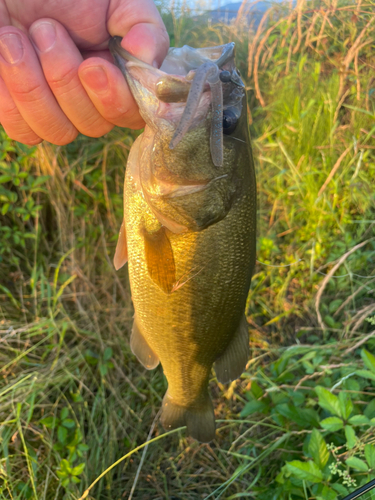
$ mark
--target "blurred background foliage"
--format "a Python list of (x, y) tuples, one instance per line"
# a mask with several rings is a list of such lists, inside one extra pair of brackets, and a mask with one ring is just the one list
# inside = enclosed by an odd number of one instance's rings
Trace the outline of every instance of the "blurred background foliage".
[[(142, 465), (139, 453), (130, 455), (94, 486), (87, 499), (193, 499), (204, 498), (315, 499), (334, 500), (375, 476), (375, 298), (375, 55), (375, 3), (362, 0), (299, 1), (274, 5), (255, 26), (248, 22), (246, 2), (231, 24), (214, 23), (182, 3), (171, 9), (161, 8), (173, 45), (209, 46), (235, 41), (238, 66), (247, 85), (251, 132), (257, 167), (259, 198), (258, 260), (247, 305), (252, 357), (242, 378), (227, 386), (217, 385), (213, 372), (211, 388), (218, 421), (217, 440), (206, 446), (186, 438), (183, 430), (151, 444)], [(111, 262), (122, 217), (122, 186), (128, 152), (138, 132), (116, 129), (101, 139), (80, 138), (64, 148), (43, 144), (32, 149), (13, 142), (0, 130), (0, 499), (78, 499), (99, 474), (124, 455), (145, 442), (167, 387), (161, 369), (146, 373), (131, 353), (128, 342), (132, 308), (126, 268), (116, 273)], [(156, 425), (154, 437), (164, 432)]]

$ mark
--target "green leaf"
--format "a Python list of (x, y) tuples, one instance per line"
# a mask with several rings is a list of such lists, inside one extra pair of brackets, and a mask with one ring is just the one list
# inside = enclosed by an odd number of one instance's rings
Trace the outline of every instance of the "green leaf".
[(334, 432), (343, 428), (344, 426), (343, 422), (340, 418), (336, 417), (328, 417), (320, 422), (320, 425), (325, 429), (331, 432)]
[(329, 458), (329, 454), (326, 443), (320, 432), (316, 429), (313, 429), (308, 447), (308, 450), (317, 466), (321, 469), (323, 469), (327, 462)]
[(59, 425), (57, 435), (59, 440), (61, 444), (65, 444), (68, 432), (66, 428)]
[(59, 420), (55, 417), (53, 416), (49, 416), (40, 420), (40, 424), (44, 425), (48, 428), (54, 428), (56, 423)]
[(69, 477), (65, 479), (62, 481), (62, 486), (65, 488), (69, 485), (70, 479)]
[(375, 373), (372, 372), (368, 370), (356, 370), (355, 373), (359, 376), (363, 378), (367, 378), (370, 379), (375, 380)]
[(364, 448), (364, 449), (366, 460), (370, 468), (373, 469), (375, 468), (375, 446), (370, 444), (366, 444)]
[(8, 182), (12, 180), (12, 176), (4, 174), (5, 175), (0, 175), (0, 184)]
[(247, 416), (259, 411), (262, 412), (267, 406), (266, 404), (261, 401), (253, 400), (245, 405), (240, 414), (241, 417), (247, 417)]
[(375, 399), (372, 399), (368, 405), (366, 407), (363, 413), (364, 413), (364, 415), (370, 419), (373, 419), (371, 418), (375, 417)]
[(81, 480), (78, 478), (74, 476), (72, 478), (71, 476), (71, 481), (76, 484), (80, 483)]
[(68, 417), (69, 411), (67, 407), (64, 407), (61, 411), (60, 415), (61, 419), (62, 420), (66, 419)]
[(69, 474), (70, 474), (72, 470), (69, 463), (66, 459), (62, 459), (60, 463), (60, 468), (62, 473)]
[(348, 449), (353, 449), (356, 444), (356, 437), (354, 429), (349, 425), (346, 425), (345, 428), (345, 433), (347, 444)]
[(349, 424), (356, 426), (365, 425), (370, 425), (370, 420), (364, 415), (355, 415), (348, 420)]
[(356, 457), (351, 457), (346, 460), (347, 465), (357, 470), (365, 472), (368, 471), (368, 467), (366, 463), (362, 460)]
[(104, 349), (103, 359), (104, 361), (108, 361), (112, 358), (113, 354), (113, 352), (112, 348), (108, 347)]
[(293, 460), (295, 461), (285, 463), (287, 464), (287, 468), (292, 475), (297, 478), (315, 483), (321, 482), (323, 478), (321, 470), (318, 467), (313, 461), (306, 462), (302, 462), (297, 460)]
[(324, 387), (318, 386), (315, 390), (318, 396), (319, 400), (319, 405), (331, 413), (338, 416), (342, 416), (341, 414), (340, 405), (338, 397), (333, 394)]
[(99, 366), (99, 370), (102, 377), (105, 377), (106, 373), (107, 375), (108, 369), (107, 365), (100, 364)]
[(297, 408), (290, 404), (278, 404), (275, 409), (278, 413), (292, 421), (298, 424), (299, 426), (304, 428), (318, 425), (318, 417), (315, 411), (310, 409), (303, 409)]
[(316, 498), (316, 500), (335, 500), (337, 499), (337, 495), (335, 491), (332, 489), (325, 485), (324, 485), (320, 493)]
[(1, 210), (1, 214), (5, 216), (8, 211), (10, 206), (10, 203), (6, 203), (2, 206)]
[(340, 406), (341, 416), (346, 420), (348, 419), (353, 410), (353, 406), (352, 402), (350, 398), (346, 393), (342, 392), (340, 392), (338, 397)]
[(80, 451), (84, 452), (89, 450), (89, 446), (83, 443), (80, 443), (77, 447)]
[(365, 365), (369, 370), (375, 374), (375, 357), (369, 352), (365, 349), (362, 349), (361, 354), (362, 359)]
[(70, 419), (66, 419), (62, 421), (62, 425), (67, 428), (70, 429), (74, 428), (75, 426), (76, 425), (74, 420)]
[(83, 471), (85, 467), (85, 463), (81, 463), (72, 469), (71, 474), (75, 476), (80, 475)]

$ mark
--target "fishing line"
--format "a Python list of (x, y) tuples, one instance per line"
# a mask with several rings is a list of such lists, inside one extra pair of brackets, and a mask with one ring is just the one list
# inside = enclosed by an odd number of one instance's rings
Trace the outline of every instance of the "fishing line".
[(149, 446), (149, 442), (151, 438), (154, 431), (156, 425), (159, 420), (162, 411), (162, 407), (160, 409), (156, 415), (152, 424), (148, 435), (146, 441), (146, 445), (143, 449), (143, 450), (140, 462), (133, 482), (132, 488), (129, 495), (128, 500), (131, 500), (135, 490), (144, 461), (146, 456), (147, 450)]

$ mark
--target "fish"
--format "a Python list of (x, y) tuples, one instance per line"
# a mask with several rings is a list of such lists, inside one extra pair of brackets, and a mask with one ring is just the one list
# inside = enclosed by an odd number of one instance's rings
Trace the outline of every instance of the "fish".
[(188, 435), (201, 442), (211, 442), (216, 434), (214, 407), (207, 389), (213, 366), (219, 383), (227, 383), (237, 379), (245, 369), (249, 358), (249, 335), (245, 307), (255, 262), (257, 193), (255, 171), (248, 126), (246, 90), (235, 64), (235, 43), (205, 48), (180, 47), (170, 49), (160, 69), (139, 60), (121, 47), (121, 37), (112, 37), (109, 46), (115, 62), (124, 75), (146, 125), (144, 131), (133, 143), (127, 162), (124, 187), (124, 216), (114, 257), (115, 268), (119, 270), (127, 261), (134, 312), (134, 319), (130, 340), (131, 350), (146, 369), (151, 370), (161, 364), (168, 383), (168, 388), (162, 403), (161, 423), (166, 430), (186, 426)]

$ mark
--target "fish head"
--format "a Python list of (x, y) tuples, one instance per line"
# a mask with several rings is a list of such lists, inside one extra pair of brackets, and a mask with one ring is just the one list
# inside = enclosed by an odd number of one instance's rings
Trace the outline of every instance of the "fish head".
[(141, 61), (121, 47), (121, 37), (113, 37), (110, 42), (110, 49), (117, 65), (124, 74), (144, 120), (149, 127), (169, 140), (169, 150), (174, 149), (182, 140), (187, 133), (194, 131), (196, 137), (208, 136), (205, 132), (209, 131), (209, 138), (212, 162), (217, 166), (223, 166), (223, 136), (230, 136), (236, 129), (244, 110), (245, 86), (235, 65), (235, 43), (205, 48), (193, 48), (186, 45), (180, 48), (170, 48), (165, 60), (159, 69)]
[(226, 216), (242, 180), (238, 172), (249, 160), (249, 142), (245, 86), (235, 65), (235, 44), (231, 43), (214, 47), (196, 49), (188, 46), (170, 49), (160, 69), (141, 61), (122, 48), (120, 36), (110, 40), (110, 50), (117, 65), (124, 75), (146, 124), (139, 156), (139, 176), (142, 194), (162, 225), (174, 232), (182, 232), (190, 229), (201, 230)]

